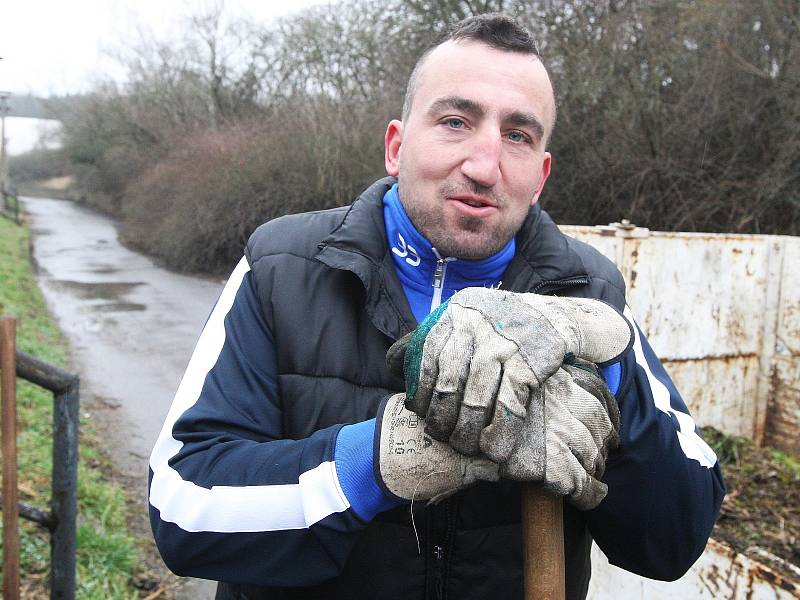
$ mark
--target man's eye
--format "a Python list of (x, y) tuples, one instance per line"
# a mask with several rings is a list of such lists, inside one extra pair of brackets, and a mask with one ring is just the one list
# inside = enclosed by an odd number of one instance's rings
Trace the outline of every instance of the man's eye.
[(525, 143), (527, 140), (527, 136), (523, 133), (519, 131), (511, 131), (508, 135), (509, 140), (516, 143)]
[(447, 118), (446, 123), (450, 128), (457, 129), (463, 128), (464, 124), (464, 120), (457, 118)]

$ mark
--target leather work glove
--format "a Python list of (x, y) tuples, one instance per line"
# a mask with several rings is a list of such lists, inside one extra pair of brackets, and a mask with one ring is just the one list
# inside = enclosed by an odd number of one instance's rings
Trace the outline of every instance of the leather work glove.
[(605, 469), (608, 452), (617, 447), (619, 439), (620, 417), (617, 403), (594, 364), (568, 355), (559, 369), (547, 379), (530, 402), (522, 430), (508, 460), (501, 464), (501, 477), (523, 481), (542, 481), (545, 489), (556, 495), (567, 497), (576, 508), (586, 510), (596, 507), (607, 494), (607, 485), (600, 481)]
[[(405, 407), (405, 394), (397, 394), (387, 399), (379, 408), (376, 420), (374, 460), (376, 478), (391, 495), (404, 500), (429, 500), (436, 502), (479, 480), (494, 481), (499, 480), (499, 465), (485, 458), (466, 456), (457, 452), (448, 445), (432, 438), (424, 432), (424, 421)], [(524, 472), (518, 471), (519, 476), (525, 477)]]
[(612, 362), (630, 347), (633, 338), (631, 325), (616, 309), (600, 301), (580, 298), (564, 298), (481, 288), (467, 288), (457, 293), (432, 313), (412, 332), (394, 344), (387, 353), (387, 362), (391, 370), (405, 378), (408, 408), (426, 420), (425, 432), (464, 454), (473, 456), (481, 453), (496, 463), (506, 463), (523, 431), (531, 398), (541, 396), (544, 382), (557, 371), (568, 354), (599, 364)]

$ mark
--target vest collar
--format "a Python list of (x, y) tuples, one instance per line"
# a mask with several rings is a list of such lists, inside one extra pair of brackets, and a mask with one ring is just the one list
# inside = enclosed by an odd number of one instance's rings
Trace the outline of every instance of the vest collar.
[(528, 215), (516, 237), (517, 243), (517, 252), (503, 275), (504, 289), (521, 292), (536, 291), (550, 284), (557, 286), (559, 282), (567, 280), (590, 279), (582, 258), (572, 249), (567, 238), (540, 205), (536, 204), (529, 211)]
[[(351, 206), (338, 226), (321, 242), (315, 259), (333, 268), (352, 272), (361, 280), (366, 292), (366, 311), (374, 325), (394, 341), (417, 326), (395, 269), (387, 241), (383, 213), (383, 197), (396, 181), (394, 177), (386, 177), (375, 182), (360, 195)], [(502, 288), (513, 291), (528, 292), (552, 282), (588, 277), (583, 261), (569, 245), (567, 240), (544, 210), (537, 203), (531, 209), (516, 237), (516, 253), (502, 277)]]
[(383, 333), (394, 341), (416, 327), (416, 322), (394, 268), (388, 247), (384, 225), (382, 201), (384, 195), (397, 180), (391, 176), (377, 181), (364, 191), (353, 203), (341, 222), (319, 245), (319, 251), (315, 258), (329, 267), (352, 272), (361, 280), (366, 292), (365, 309), (373, 324)]

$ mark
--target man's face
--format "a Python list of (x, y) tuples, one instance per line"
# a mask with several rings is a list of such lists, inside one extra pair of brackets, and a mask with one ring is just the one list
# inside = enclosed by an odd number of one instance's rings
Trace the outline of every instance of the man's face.
[(400, 198), (407, 213), (415, 226), (442, 255), (471, 259), (485, 258), (501, 250), (521, 227), (530, 206), (536, 203), (549, 173), (551, 157), (544, 147), (554, 119), (553, 91), (544, 67), (535, 56), (493, 49), (479, 42), (449, 41), (434, 49), (423, 64), (411, 110), (404, 121), (391, 121), (385, 137), (387, 173), (398, 177)]

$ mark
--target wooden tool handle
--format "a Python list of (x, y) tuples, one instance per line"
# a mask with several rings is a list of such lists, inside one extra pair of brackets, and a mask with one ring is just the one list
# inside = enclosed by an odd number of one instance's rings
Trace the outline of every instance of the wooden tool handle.
[(565, 574), (563, 524), (563, 502), (562, 498), (546, 494), (537, 483), (526, 483), (523, 488), (522, 511), (524, 575), (525, 589), (525, 600), (565, 600)]

